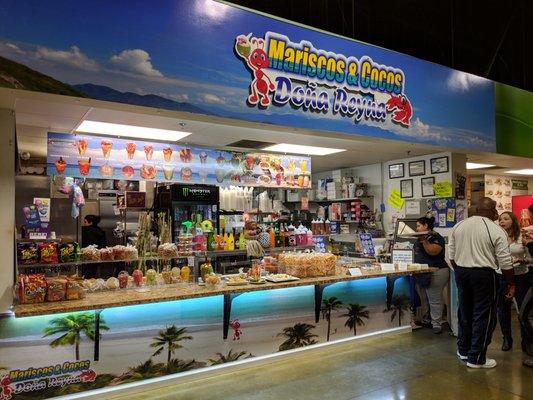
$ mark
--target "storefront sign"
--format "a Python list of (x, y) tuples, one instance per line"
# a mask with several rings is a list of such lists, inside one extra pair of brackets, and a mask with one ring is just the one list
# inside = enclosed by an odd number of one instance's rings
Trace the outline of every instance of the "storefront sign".
[[(98, 30), (89, 24), (79, 24), (80, 17), (100, 10), (91, 6), (88, 10), (70, 6), (72, 1), (56, 0), (57, 11), (51, 19), (47, 2), (10, 2), (3, 7), (0, 22), (6, 33), (0, 41), (0, 56), (5, 57), (11, 71), (25, 71), (0, 80), (1, 86), (22, 88), (107, 101), (277, 125), (443, 146), (492, 152), (496, 151), (494, 100), (494, 83), (483, 78), (356, 41), (331, 35), (233, 6), (210, 0), (183, 0), (159, 4), (155, 10), (148, 1), (129, 4), (127, 16), (115, 10), (98, 14)], [(68, 46), (40, 32), (58, 31), (60, 36), (68, 37)], [(49, 85), (50, 77), (59, 82)]]
[(452, 196), (452, 186), (450, 182), (446, 181), (442, 182), (438, 182), (433, 185), (435, 196), (439, 198), (450, 197)]
[(402, 208), (405, 202), (405, 201), (401, 196), (401, 194), (399, 190), (394, 188), (395, 189), (392, 189), (388, 199), (388, 204), (399, 210), (400, 209)]
[(89, 359), (84, 361), (66, 362), (62, 364), (50, 365), (42, 367), (32, 367), (21, 370), (11, 370), (6, 374), (0, 377), (0, 400), (5, 400), (16, 399), (19, 394), (34, 392), (39, 392), (49, 388), (55, 388), (59, 389), (68, 385), (90, 383), (95, 381), (97, 374), (91, 367)]
[(290, 107), (306, 112), (312, 112), (336, 115), (352, 119), (355, 124), (365, 120), (384, 124), (387, 120), (409, 128), (413, 112), (411, 104), (404, 92), (405, 76), (402, 70), (394, 66), (381, 65), (366, 54), (355, 56), (332, 52), (331, 49), (317, 49), (310, 41), (293, 42), (287, 36), (274, 32), (266, 32), (263, 37), (237, 36), (235, 40), (235, 52), (243, 61), (252, 74), (249, 95), (246, 100), (250, 106), (260, 106), (266, 110), (271, 104)]
[(55, 175), (107, 179), (147, 180), (152, 181), (214, 184), (219, 186), (230, 185), (301, 189), (311, 187), (311, 157), (273, 154), (234, 152), (164, 143), (59, 133), (48, 133), (48, 175)]

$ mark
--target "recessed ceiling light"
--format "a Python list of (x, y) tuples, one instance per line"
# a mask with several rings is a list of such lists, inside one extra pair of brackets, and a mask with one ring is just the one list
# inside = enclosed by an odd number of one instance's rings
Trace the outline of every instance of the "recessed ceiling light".
[(169, 141), (177, 141), (191, 134), (192, 133), (176, 130), (172, 130), (146, 127), (111, 123), (95, 121), (84, 120), (75, 131), (77, 132), (90, 133), (113, 136), (120, 136), (143, 139)]
[(320, 156), (332, 154), (342, 152), (347, 150), (343, 149), (339, 149), (331, 148), (300, 145), (282, 143), (265, 147), (263, 150), (270, 151), (286, 153), (302, 154), (307, 155), (316, 155)]
[(527, 175), (533, 175), (533, 169), (521, 169), (519, 170), (514, 170), (506, 171), (507, 174)]
[(475, 163), (471, 162), (467, 162), (466, 165), (466, 169), (477, 169), (494, 167), (494, 165), (489, 164)]

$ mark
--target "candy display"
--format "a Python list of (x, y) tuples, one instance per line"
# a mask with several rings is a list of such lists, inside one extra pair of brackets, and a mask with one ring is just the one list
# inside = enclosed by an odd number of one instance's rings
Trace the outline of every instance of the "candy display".
[(67, 283), (67, 279), (61, 278), (49, 278), (45, 281), (47, 281), (47, 293), (46, 300), (50, 302), (60, 301), (65, 299), (66, 297)]
[(91, 245), (81, 249), (81, 260), (84, 261), (100, 261), (101, 259), (101, 254), (96, 245)]
[(205, 282), (205, 279), (207, 275), (213, 274), (213, 268), (210, 262), (206, 262), (200, 265), (200, 272), (202, 280)]
[(178, 257), (178, 247), (173, 243), (163, 243), (165, 244), (161, 244), (158, 248), (158, 256), (162, 258), (173, 258)]
[(129, 276), (128, 272), (126, 271), (122, 271), (118, 274), (118, 278), (119, 288), (123, 289), (127, 287), (128, 286)]
[(146, 284), (149, 285), (154, 285), (156, 284), (157, 272), (153, 269), (148, 269), (146, 272)]
[(180, 273), (182, 281), (187, 282), (189, 281), (190, 274), (191, 268), (188, 266), (184, 266), (183, 268), (182, 266)]
[(336, 271), (336, 256), (328, 253), (292, 253), (284, 253), (279, 255), (279, 262), (284, 267), (287, 274), (300, 278), (327, 276), (335, 275)]
[(172, 282), (172, 272), (167, 269), (166, 269), (161, 272), (161, 274), (162, 278), (165, 284), (171, 284)]
[(181, 272), (179, 267), (173, 267), (171, 270), (171, 274), (173, 278), (181, 278)]
[(213, 274), (211, 274), (206, 276), (205, 281), (206, 287), (213, 289), (220, 283), (220, 278), (217, 276)]
[(119, 288), (119, 281), (118, 279), (114, 277), (111, 277), (107, 279), (106, 284), (107, 289), (112, 290)]
[(17, 260), (20, 265), (25, 265), (37, 263), (39, 259), (38, 251), (38, 247), (36, 243), (30, 242), (25, 243), (17, 243)]
[(139, 259), (138, 258), (138, 253), (137, 248), (129, 245), (127, 246), (117, 245), (112, 248), (113, 252), (114, 260), (122, 260), (126, 261)]
[(100, 256), (102, 261), (110, 261), (114, 260), (114, 252), (113, 248), (108, 247), (100, 249)]
[(143, 272), (139, 269), (135, 269), (132, 274), (134, 285), (138, 287), (142, 286), (143, 280)]
[(41, 263), (57, 263), (58, 261), (58, 256), (57, 245), (54, 243), (39, 243), (38, 247), (39, 251), (39, 258)]

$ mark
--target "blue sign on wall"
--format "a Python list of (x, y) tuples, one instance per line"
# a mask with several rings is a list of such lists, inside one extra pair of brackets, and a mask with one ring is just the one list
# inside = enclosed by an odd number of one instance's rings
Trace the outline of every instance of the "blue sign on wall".
[[(422, 143), (455, 148), (495, 151), (494, 102), (493, 83), (485, 79), (373, 46), (327, 34), (209, 0), (166, 0), (153, 4), (145, 2), (87, 2), (83, 7), (65, 0), (58, 0), (52, 5), (37, 1), (11, 2), (4, 4), (0, 18), (0, 56), (7, 58), (3, 65), (13, 62), (2, 74), (0, 85), (19, 88), (72, 95), (81, 95), (98, 99), (282, 125)], [(55, 79), (51, 81), (37, 73), (22, 73), (19, 63)]]

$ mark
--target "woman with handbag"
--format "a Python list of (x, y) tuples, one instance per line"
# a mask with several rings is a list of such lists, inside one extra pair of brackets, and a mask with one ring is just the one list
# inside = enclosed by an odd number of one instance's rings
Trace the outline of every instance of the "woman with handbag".
[(441, 235), (433, 230), (435, 221), (435, 217), (422, 217), (417, 220), (417, 232), (425, 232), (426, 234), (418, 238), (414, 245), (414, 263), (427, 264), (431, 267), (438, 268), (438, 271), (431, 273), (419, 275), (416, 279), (420, 287), (422, 287), (427, 296), (429, 304), (433, 333), (438, 334), (442, 333), (442, 317), (444, 305), (443, 293), (444, 287), (449, 283), (449, 267), (445, 260), (445, 240)]

